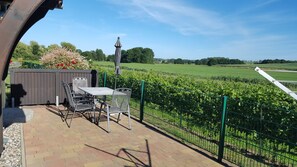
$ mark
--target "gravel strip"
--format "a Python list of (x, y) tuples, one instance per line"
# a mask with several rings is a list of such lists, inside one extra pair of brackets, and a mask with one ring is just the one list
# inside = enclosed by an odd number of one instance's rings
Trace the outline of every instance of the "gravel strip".
[(12, 124), (3, 130), (4, 142), (4, 149), (1, 156), (0, 161), (0, 166), (3, 167), (21, 167), (22, 165), (22, 148), (21, 139), (22, 141), (21, 132), (21, 123), (16, 123)]
[(33, 112), (31, 109), (13, 108), (5, 108), (3, 111), (3, 127), (5, 127), (3, 130), (3, 143), (4, 149), (1, 155), (0, 160), (0, 167), (23, 167), (27, 164), (25, 164), (25, 159), (21, 159), (25, 155), (24, 152), (22, 127), (22, 123), (25, 123), (31, 120), (33, 116)]

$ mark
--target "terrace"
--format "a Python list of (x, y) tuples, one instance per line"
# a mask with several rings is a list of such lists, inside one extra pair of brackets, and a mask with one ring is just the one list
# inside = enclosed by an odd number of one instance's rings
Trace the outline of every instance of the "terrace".
[(23, 128), (23, 144), (24, 142), (23, 166), (41, 166), (45, 167), (56, 166), (83, 166), (87, 167), (102, 166), (202, 166), (223, 166), (215, 161), (210, 154), (203, 152), (199, 149), (194, 147), (189, 147), (179, 142), (150, 126), (140, 123), (134, 118), (132, 122), (132, 130), (126, 129), (127, 119), (124, 115), (119, 125), (112, 120), (111, 126), (112, 132), (108, 134), (105, 130), (107, 125), (103, 115), (100, 127), (92, 123), (84, 117), (79, 116), (74, 118), (70, 129), (61, 119), (59, 109), (55, 106), (41, 105), (35, 106), (26, 106), (22, 107), (22, 111), (29, 110), (34, 114), (30, 120), (22, 124)]
[[(106, 133), (107, 125), (106, 118), (102, 115), (100, 126), (95, 125), (84, 117), (75, 117), (70, 129), (61, 118), (61, 114), (56, 106), (51, 106), (58, 100), (60, 105), (64, 102), (65, 94), (62, 88), (61, 81), (70, 83), (73, 76), (87, 77), (91, 86), (105, 86), (114, 87), (114, 75), (103, 71), (85, 70), (14, 69), (10, 72), (11, 84), (11, 95), (7, 98), (8, 102), (13, 102), (17, 105), (21, 104), (23, 111), (28, 110), (32, 111), (34, 117), (29, 121), (23, 121), (24, 149), (24, 159), (28, 166), (73, 166), (72, 162), (79, 166), (164, 166), (213, 166), (218, 165), (233, 166), (237, 165), (242, 166), (295, 166), (296, 161), (295, 145), (297, 128), (291, 122), (296, 120), (295, 112), (289, 112), (281, 107), (272, 106), (269, 102), (261, 104), (257, 102), (208, 94), (160, 84), (159, 80), (148, 82), (143, 80), (119, 78), (117, 87), (131, 87), (133, 91), (130, 102), (131, 112), (133, 116), (132, 131), (126, 128), (128, 124), (125, 115), (119, 125), (112, 120), (111, 127), (111, 133)], [(287, 120), (278, 120), (274, 117), (269, 118), (269, 112), (283, 112)], [(282, 131), (284, 135), (277, 133)], [(45, 103), (49, 105), (39, 105)], [(216, 162), (224, 162), (220, 164)]]
[[(13, 118), (17, 116), (13, 114), (8, 118), (16, 121), (8, 123), (4, 121), (6, 129), (13, 124), (22, 124), (22, 144), (23, 142), (22, 166), (223, 166), (217, 162), (216, 156), (193, 145), (185, 144), (182, 139), (178, 139), (159, 129), (150, 124), (140, 121), (138, 116), (140, 115), (139, 106), (135, 108), (134, 99), (132, 102), (133, 112), (132, 131), (124, 127), (127, 123), (126, 116), (123, 116), (120, 125), (113, 121), (111, 123), (111, 133), (106, 133), (106, 128), (107, 124), (104, 115), (99, 126), (92, 123), (84, 117), (80, 116), (73, 119), (70, 129), (61, 118), (61, 114), (59, 110), (62, 106), (57, 107), (52, 105), (39, 105), (37, 104), (51, 100), (49, 103), (53, 103), (57, 94), (60, 98), (60, 104), (62, 104), (65, 94), (59, 81), (56, 81), (58, 75), (61, 80), (69, 82), (73, 76), (86, 76), (91, 82), (95, 74), (91, 71), (85, 70), (80, 71), (62, 70), (44, 70), (22, 69), (15, 69), (10, 71), (11, 87), (11, 93), (7, 99), (7, 110), (12, 111), (22, 111), (16, 115), (25, 116), (26, 111), (33, 113), (30, 120), (23, 118)], [(21, 109), (17, 108), (10, 108), (15, 105), (22, 105)], [(4, 114), (4, 120), (7, 120), (7, 114)], [(99, 78), (98, 82), (101, 82), (101, 78)]]
[[(198, 88), (190, 90), (186, 85), (175, 86), (182, 81), (175, 82), (171, 85), (162, 84), (159, 79), (147, 81), (141, 81), (141, 87), (139, 78), (133, 78), (134, 74), (128, 78), (121, 78), (118, 85), (131, 87), (135, 93), (132, 96), (132, 107), (140, 109), (133, 112), (136, 117), (133, 125), (134, 129), (129, 131), (119, 124), (112, 125), (113, 133), (107, 134), (104, 127), (100, 128), (81, 117), (75, 119), (75, 125), (68, 129), (60, 117), (58, 109), (50, 105), (29, 107), (25, 104), (35, 105), (40, 104), (52, 104), (55, 100), (62, 103), (54, 97), (64, 98), (59, 87), (60, 79), (64, 81), (71, 77), (55, 71), (55, 75), (49, 74), (54, 71), (44, 71), (44, 75), (39, 75), (39, 72), (35, 73), (31, 79), (29, 75), (22, 75), (13, 79), (12, 89), (9, 100), (12, 104), (23, 105), (23, 110), (30, 110), (34, 115), (30, 121), (24, 121), (22, 134), (24, 142), (23, 166), (132, 166), (199, 166), (214, 166), (219, 164), (215, 163), (214, 158), (221, 162), (223, 158), (242, 166), (293, 166), (297, 163), (296, 134), (296, 108), (288, 105), (289, 99), (283, 103), (277, 103), (269, 98), (264, 99), (260, 97), (246, 96), (242, 95), (243, 100), (236, 96), (228, 99), (225, 91), (209, 94), (198, 89), (199, 85), (188, 81), (191, 88)], [(11, 58), (14, 47), (20, 38), (33, 24), (44, 16), (49, 9), (62, 8), (62, 1), (50, 1), (53, 3), (45, 3), (41, 0), (32, 2), (14, 1), (14, 6), (10, 6), (10, 10), (24, 8), (24, 19), (20, 21), (18, 16), (11, 12), (0, 18), (1, 30), (10, 30), (10, 27), (19, 27), (10, 34), (5, 31), (1, 31), (3, 36), (1, 53), (4, 59), (1, 63), (1, 79), (6, 78), (8, 69), (8, 62)], [(191, 143), (212, 153), (203, 152), (194, 146), (189, 146), (176, 141), (180, 140)], [(104, 87), (108, 81), (108, 86), (113, 87), (110, 83), (116, 79), (104, 76)], [(87, 79), (94, 78), (92, 85), (97, 86), (96, 74), (92, 75)], [(246, 85), (240, 89), (250, 90), (255, 88)], [(170, 133), (180, 139), (173, 138), (166, 134)], [(163, 134), (156, 126), (168, 132)], [(209, 83), (214, 87), (221, 84)], [(145, 122), (150, 122), (154, 126), (149, 126)], [(0, 94), (3, 98), (3, 88)], [(4, 18), (14, 18), (9, 20)], [(2, 152), (2, 142), (0, 149)]]

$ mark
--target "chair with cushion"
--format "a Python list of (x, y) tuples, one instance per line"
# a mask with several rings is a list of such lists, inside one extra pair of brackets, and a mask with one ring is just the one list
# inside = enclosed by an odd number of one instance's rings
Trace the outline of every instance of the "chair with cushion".
[(98, 125), (99, 125), (101, 113), (102, 111), (106, 113), (107, 117), (107, 131), (110, 132), (110, 115), (113, 114), (118, 114), (117, 123), (119, 122), (121, 113), (127, 113), (128, 117), (129, 130), (130, 129), (131, 129), (130, 110), (129, 103), (131, 95), (131, 89), (127, 88), (116, 88), (118, 89), (114, 90), (111, 103), (109, 104), (106, 102), (101, 105), (99, 113)]
[[(71, 91), (69, 84), (62, 82), (62, 84), (66, 94), (67, 106), (66, 104), (67, 112), (65, 117), (65, 121), (70, 128), (72, 120), (76, 112), (83, 114), (84, 112), (91, 111), (95, 111), (94, 107), (94, 102), (91, 98), (91, 101), (89, 98), (83, 99), (78, 99), (80, 100), (75, 99)], [(68, 125), (67, 120), (67, 119), (69, 115), (70, 111), (73, 112), (71, 119)]]

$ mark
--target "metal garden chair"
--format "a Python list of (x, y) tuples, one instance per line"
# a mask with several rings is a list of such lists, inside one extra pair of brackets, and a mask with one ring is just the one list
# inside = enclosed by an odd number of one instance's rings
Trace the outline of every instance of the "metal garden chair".
[(88, 87), (88, 82), (87, 78), (81, 77), (74, 77), (72, 80), (72, 89), (75, 97), (76, 96), (84, 96), (86, 95), (85, 92), (84, 92), (78, 88), (81, 87)]
[(101, 108), (100, 106), (99, 114), (98, 125), (99, 125), (101, 113), (102, 111), (106, 113), (107, 117), (107, 131), (110, 132), (110, 115), (113, 114), (118, 114), (117, 123), (119, 123), (120, 118), (120, 114), (125, 113), (127, 113), (128, 117), (129, 130), (131, 130), (131, 126), (130, 109), (129, 104), (132, 90), (128, 88), (118, 88), (113, 92), (111, 104), (109, 104), (106, 102), (102, 103)]
[(91, 95), (87, 94), (83, 91), (78, 88), (81, 87), (88, 87), (88, 82), (87, 78), (81, 77), (74, 77), (72, 80), (72, 93), (75, 99), (85, 99), (89, 98), (90, 101), (93, 97)]
[[(71, 123), (74, 116), (76, 112), (81, 113), (79, 114), (84, 114), (84, 112), (91, 111), (95, 112), (95, 107), (93, 99), (90, 100), (89, 98), (83, 99), (79, 99), (79, 100), (74, 98), (73, 93), (72, 95), (70, 87), (67, 83), (63, 82), (62, 83), (62, 84), (66, 94), (67, 106), (66, 104), (67, 112), (65, 117), (65, 121), (69, 128), (71, 125)], [(67, 121), (69, 114), (70, 111), (73, 112), (71, 119), (69, 123), (68, 125)]]

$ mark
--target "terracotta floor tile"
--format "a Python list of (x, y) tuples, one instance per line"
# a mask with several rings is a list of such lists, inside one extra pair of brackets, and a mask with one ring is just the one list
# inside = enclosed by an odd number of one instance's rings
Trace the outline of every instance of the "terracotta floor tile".
[[(24, 142), (26, 150), (26, 159), (28, 167), (34, 166), (45, 167), (58, 166), (77, 167), (82, 166), (86, 167), (117, 166), (147, 166), (151, 165), (155, 167), (194, 166), (222, 166), (209, 158), (155, 131), (149, 129), (144, 125), (136, 121), (132, 120), (132, 130), (127, 130), (127, 117), (122, 115), (120, 125), (111, 120), (111, 133), (107, 133), (105, 130), (107, 122), (103, 119), (100, 123), (100, 127), (90, 122), (83, 117), (77, 117), (73, 119), (70, 129), (61, 119), (58, 115), (50, 111), (45, 106), (35, 107), (23, 107), (32, 109), (34, 113), (32, 120), (23, 124), (24, 136)], [(53, 105), (50, 110), (53, 110)]]

